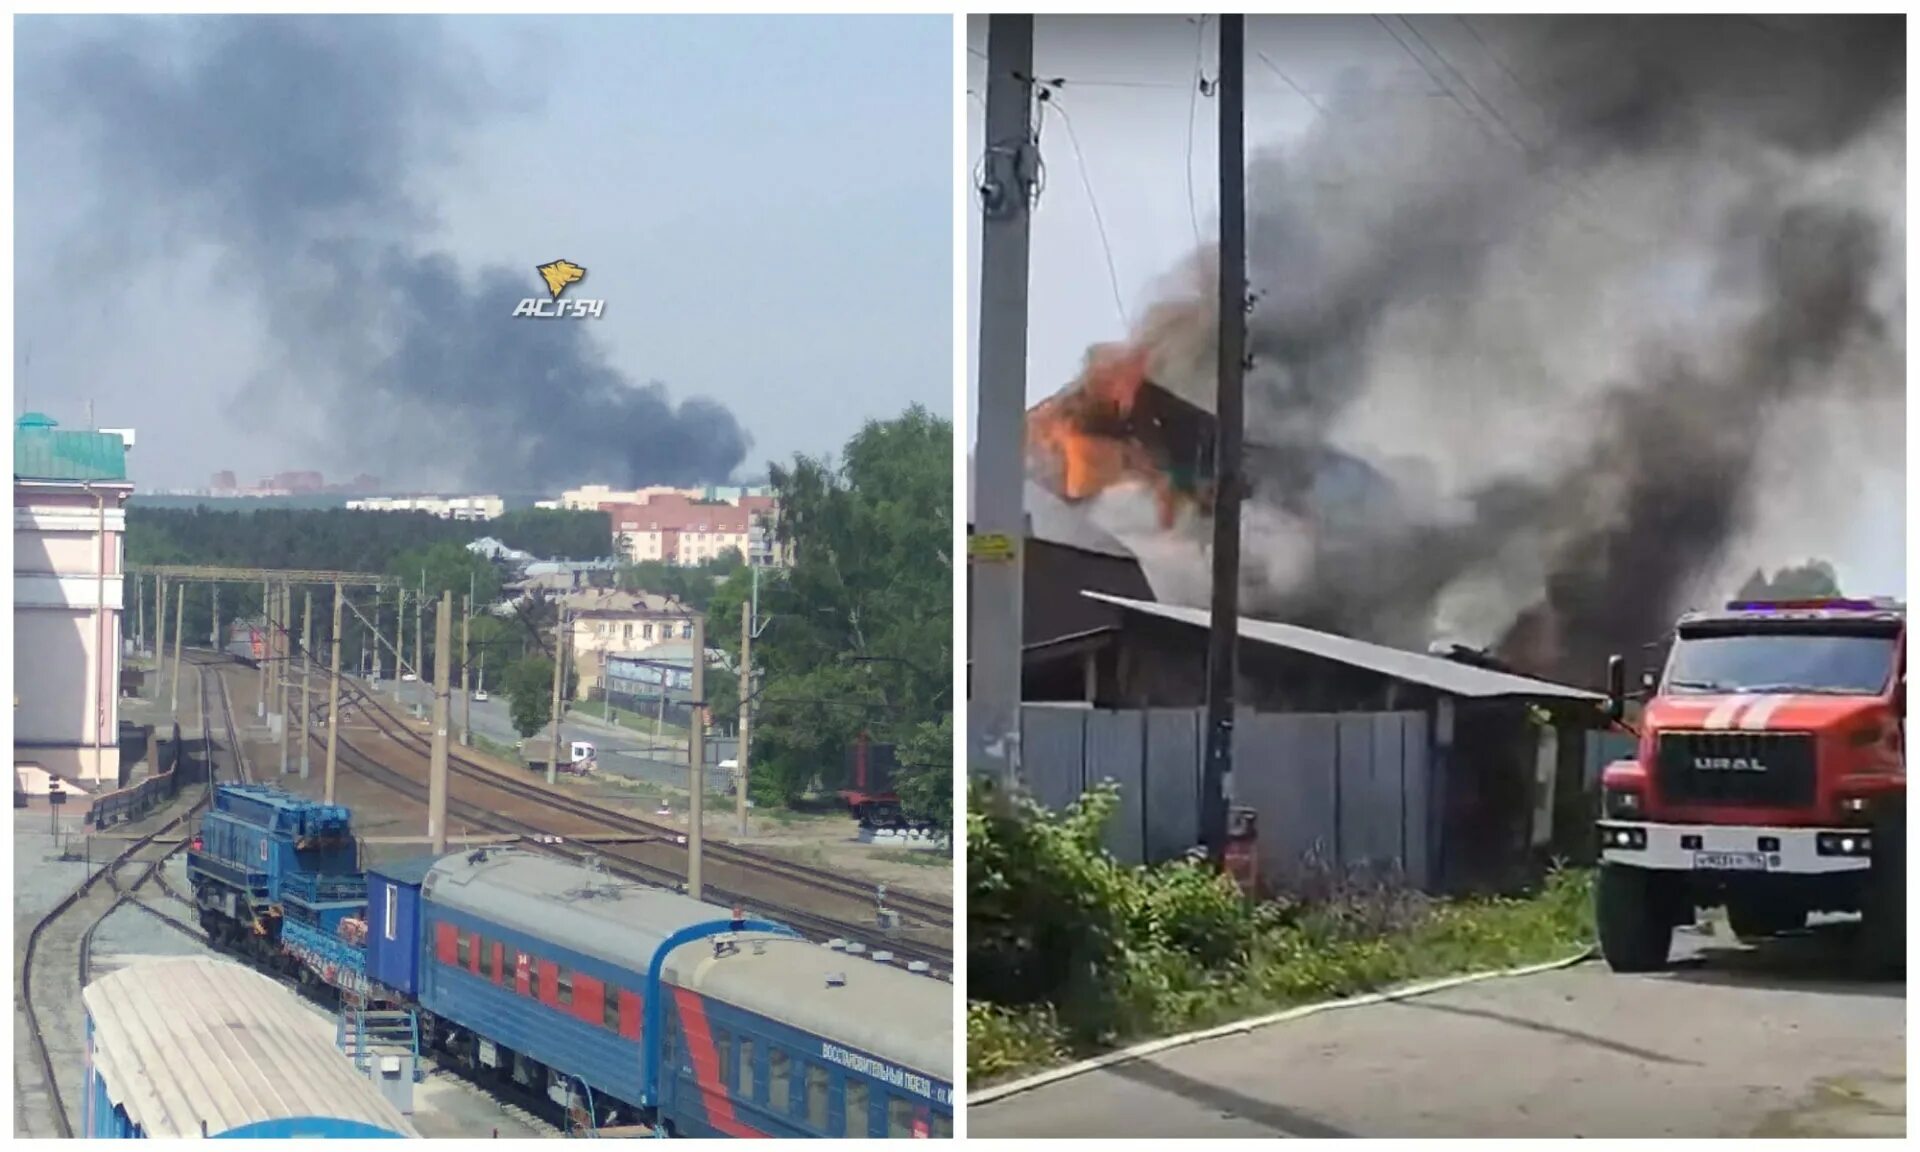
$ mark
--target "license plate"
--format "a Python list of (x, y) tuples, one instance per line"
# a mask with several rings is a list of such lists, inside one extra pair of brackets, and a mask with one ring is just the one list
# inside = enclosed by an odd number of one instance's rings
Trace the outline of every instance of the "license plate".
[(1702, 870), (1733, 871), (1767, 871), (1767, 858), (1765, 854), (1754, 852), (1695, 852), (1694, 857), (1694, 868)]

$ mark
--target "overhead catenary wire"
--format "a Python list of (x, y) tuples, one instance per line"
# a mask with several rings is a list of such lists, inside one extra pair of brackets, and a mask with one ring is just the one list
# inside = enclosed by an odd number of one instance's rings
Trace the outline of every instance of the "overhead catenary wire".
[(1203, 15), (1193, 18), (1196, 26), (1195, 50), (1192, 82), (1189, 89), (1189, 105), (1184, 172), (1191, 224), (1196, 248), (1204, 246), (1200, 231), (1196, 194), (1192, 170), (1198, 102), (1207, 87), (1203, 71), (1205, 30), (1208, 17)]

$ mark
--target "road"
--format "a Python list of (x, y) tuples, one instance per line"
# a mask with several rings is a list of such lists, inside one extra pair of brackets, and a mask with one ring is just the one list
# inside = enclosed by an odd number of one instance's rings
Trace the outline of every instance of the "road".
[[(645, 779), (683, 789), (687, 786), (685, 741), (656, 741), (647, 731), (628, 728), (576, 713), (563, 720), (562, 735), (564, 741), (585, 740), (595, 744), (601, 770), (636, 779)], [(503, 696), (495, 696), (487, 701), (471, 703), (472, 730), (489, 741), (510, 747), (522, 739), (512, 725), (509, 704)], [(732, 753), (732, 742), (709, 741), (708, 792), (731, 792), (730, 775), (711, 766)], [(432, 687), (415, 682), (402, 682), (399, 698), (403, 706), (417, 705), (424, 711), (431, 709)], [(550, 736), (546, 730), (525, 742), (536, 759), (545, 760)], [(463, 714), (457, 687), (452, 702), (452, 723), (456, 738)], [(394, 683), (389, 680), (378, 684), (380, 699), (392, 705)]]
[(1683, 934), (1675, 939), (1680, 962), (1666, 974), (1617, 976), (1596, 962), (1533, 976), (1488, 981), (1402, 1002), (1335, 1011), (1114, 1066), (970, 1108), (968, 1133), (979, 1137), (1631, 1137), (1904, 1136), (1905, 1083), (1904, 982), (1866, 983), (1836, 978), (1831, 936), (1776, 941), (1759, 950)]

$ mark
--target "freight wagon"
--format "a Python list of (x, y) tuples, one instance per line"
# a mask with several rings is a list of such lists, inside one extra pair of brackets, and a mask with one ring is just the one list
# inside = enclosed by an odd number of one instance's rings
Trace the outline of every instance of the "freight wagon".
[(89, 1138), (418, 1138), (407, 1120), (335, 1046), (333, 1028), (272, 979), (234, 963), (197, 957), (143, 961), (105, 976), (84, 987), (85, 1061), (82, 1135)]

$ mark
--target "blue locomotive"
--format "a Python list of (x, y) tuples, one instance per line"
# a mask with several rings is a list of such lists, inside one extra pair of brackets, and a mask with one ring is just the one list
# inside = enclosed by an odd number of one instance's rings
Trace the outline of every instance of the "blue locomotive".
[(583, 865), (514, 849), (484, 849), (349, 873), (337, 841), (351, 836), (348, 811), (252, 786), (228, 785), (188, 860), (196, 899), (223, 934), (265, 961), (346, 992), (355, 1020), (381, 1013), (477, 1076), (543, 1095), (596, 1132), (646, 1128), (687, 1136), (951, 1137), (951, 989), (930, 978), (806, 941), (780, 925), (748, 919), (678, 893), (624, 881)]

